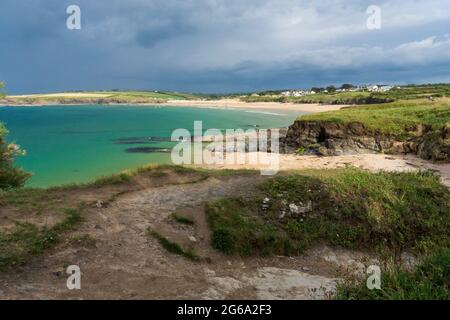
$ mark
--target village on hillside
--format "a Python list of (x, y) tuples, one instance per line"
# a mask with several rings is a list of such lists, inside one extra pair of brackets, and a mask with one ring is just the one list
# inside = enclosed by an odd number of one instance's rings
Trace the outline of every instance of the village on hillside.
[[(344, 84), (338, 88), (332, 85), (327, 87), (313, 87), (310, 89), (293, 89), (276, 91), (272, 92), (280, 95), (284, 97), (302, 97), (316, 94), (321, 93), (325, 94), (330, 93), (330, 94), (346, 92), (387, 92), (394, 88), (399, 89), (401, 88), (398, 86), (384, 85), (364, 85), (356, 86), (349, 84)], [(258, 96), (265, 95), (269, 92), (263, 92), (259, 93), (253, 93), (252, 96)]]

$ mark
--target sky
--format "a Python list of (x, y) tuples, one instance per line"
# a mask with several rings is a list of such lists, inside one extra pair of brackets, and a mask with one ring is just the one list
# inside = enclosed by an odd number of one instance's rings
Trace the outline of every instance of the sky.
[[(363, 84), (397, 84), (450, 82), (450, 0), (320, 0), (95, 0), (2, 0), (0, 6), (0, 79), (6, 82), (7, 94), (17, 94), (82, 90), (135, 89), (214, 93), (255, 91), (269, 89), (290, 89), (346, 83)], [(70, 15), (66, 11), (69, 5), (78, 5), (81, 12), (81, 29), (69, 30), (66, 22)], [(368, 28), (367, 20), (372, 21), (367, 9), (374, 5), (380, 8), (380, 29)]]

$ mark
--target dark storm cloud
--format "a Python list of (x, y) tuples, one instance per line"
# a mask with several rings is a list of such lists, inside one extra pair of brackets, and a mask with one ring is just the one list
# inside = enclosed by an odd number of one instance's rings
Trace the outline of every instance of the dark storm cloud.
[[(0, 9), (0, 79), (7, 81), (9, 93), (25, 93), (85, 89), (133, 88), (207, 92), (242, 91), (271, 88), (291, 88), (344, 82), (367, 83), (375, 82), (404, 83), (431, 81), (449, 81), (450, 57), (450, 14), (446, 0), (389, 1), (297, 0), (254, 0), (248, 1), (226, 0), (137, 0), (122, 1), (54, 0), (3, 0)], [(382, 7), (382, 30), (371, 31), (366, 28), (366, 7), (375, 3)], [(82, 30), (70, 31), (66, 29), (66, 7), (71, 4), (80, 5), (82, 14)]]

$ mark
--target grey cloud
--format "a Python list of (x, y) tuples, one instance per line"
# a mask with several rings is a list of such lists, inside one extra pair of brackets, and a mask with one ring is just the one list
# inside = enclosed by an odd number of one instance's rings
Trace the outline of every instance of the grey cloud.
[[(305, 0), (118, 0), (32, 0), (3, 0), (0, 12), (0, 79), (7, 80), (9, 92), (14, 93), (82, 89), (132, 88), (219, 92), (270, 88), (299, 87), (344, 82), (395, 82), (448, 81), (450, 58), (446, 35), (450, 34), (450, 15), (447, 0), (377, 1), (383, 9), (383, 28), (378, 31), (369, 31), (365, 28), (366, 10), (373, 0), (325, 0), (321, 1)], [(66, 6), (75, 2), (82, 8), (83, 30), (71, 32), (65, 28)], [(432, 45), (425, 47), (413, 45), (433, 37)]]

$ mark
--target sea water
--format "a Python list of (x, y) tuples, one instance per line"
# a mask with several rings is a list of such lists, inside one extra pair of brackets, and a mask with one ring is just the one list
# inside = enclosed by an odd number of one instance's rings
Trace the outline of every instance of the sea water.
[(34, 174), (26, 185), (34, 187), (45, 187), (73, 183), (89, 182), (96, 178), (151, 163), (171, 163), (170, 153), (158, 152), (162, 149), (173, 147), (174, 143), (169, 141), (173, 130), (181, 127), (193, 131), (194, 121), (203, 121), (203, 130), (211, 128), (222, 129), (276, 128), (289, 126), (299, 114), (292, 112), (273, 110), (214, 109), (210, 108), (155, 106), (78, 105), (78, 106), (0, 107), (0, 122), (4, 122), (9, 131), (8, 141), (18, 143), (27, 152), (26, 156), (19, 157), (15, 164)]

